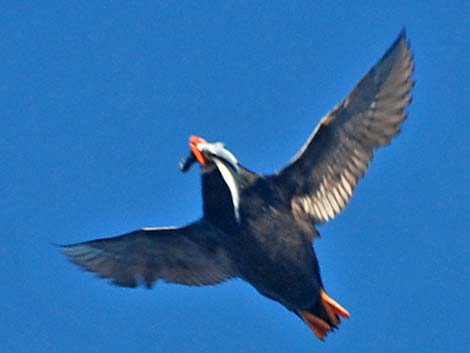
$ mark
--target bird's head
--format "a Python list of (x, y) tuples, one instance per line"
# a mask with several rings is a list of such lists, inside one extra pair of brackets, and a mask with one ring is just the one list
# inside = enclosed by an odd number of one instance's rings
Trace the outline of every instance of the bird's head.
[(229, 168), (232, 173), (238, 174), (239, 170), (239, 166), (238, 161), (234, 155), (230, 151), (225, 148), (223, 143), (219, 142), (211, 143), (200, 137), (192, 135), (189, 139), (190, 155), (180, 162), (180, 167), (181, 171), (185, 172), (196, 162), (198, 162), (203, 170), (204, 171), (213, 169), (215, 167), (221, 169), (221, 164)]

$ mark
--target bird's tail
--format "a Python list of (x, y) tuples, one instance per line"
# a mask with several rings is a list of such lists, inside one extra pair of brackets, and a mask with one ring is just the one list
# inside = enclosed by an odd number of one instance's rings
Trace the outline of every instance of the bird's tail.
[(326, 293), (322, 288), (321, 292), (320, 299), (315, 307), (311, 310), (299, 310), (298, 313), (304, 321), (310, 328), (312, 331), (319, 339), (324, 340), (328, 333), (337, 328), (340, 323), (340, 317), (346, 318), (350, 318), (349, 312), (342, 306), (330, 297)]

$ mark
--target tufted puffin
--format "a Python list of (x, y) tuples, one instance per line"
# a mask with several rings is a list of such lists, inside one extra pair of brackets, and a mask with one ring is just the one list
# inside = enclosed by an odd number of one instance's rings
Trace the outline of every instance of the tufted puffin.
[(126, 287), (135, 287), (140, 284), (150, 287), (158, 280), (186, 285), (214, 285), (233, 278), (239, 278), (249, 283), (261, 294), (280, 303), (301, 318), (318, 338), (323, 340), (329, 332), (338, 327), (341, 318), (349, 318), (349, 312), (328, 294), (322, 281), (318, 262), (313, 247), (313, 241), (318, 234), (316, 226), (334, 218), (348, 203), (358, 182), (366, 171), (376, 149), (391, 142), (406, 117), (406, 108), (411, 100), (410, 92), (414, 83), (412, 77), (414, 66), (409, 44), (403, 31), (382, 58), (366, 74), (343, 101), (324, 116), (304, 145), (285, 167), (270, 175), (256, 173), (242, 166), (234, 155), (220, 142), (210, 143), (200, 137), (191, 136), (189, 140), (190, 155), (179, 164), (182, 171), (186, 171), (195, 163), (201, 168), (203, 216), (193, 223), (182, 227), (144, 228), (119, 236), (60, 246), (62, 251), (74, 263), (102, 277), (111, 279), (113, 284)]

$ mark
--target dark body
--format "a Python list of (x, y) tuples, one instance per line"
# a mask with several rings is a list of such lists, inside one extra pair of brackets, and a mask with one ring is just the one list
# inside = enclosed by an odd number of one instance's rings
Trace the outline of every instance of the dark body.
[(238, 269), (240, 277), (251, 284), (262, 294), (281, 303), (291, 310), (313, 308), (318, 302), (319, 290), (322, 284), (317, 260), (312, 245), (312, 237), (318, 234), (312, 224), (295, 219), (286, 201), (281, 199), (282, 193), (269, 183), (270, 179), (240, 167), (240, 225), (235, 220), (230, 192), (218, 170), (214, 169), (202, 175), (204, 218), (209, 222), (216, 225), (231, 238), (231, 244), (228, 250)]

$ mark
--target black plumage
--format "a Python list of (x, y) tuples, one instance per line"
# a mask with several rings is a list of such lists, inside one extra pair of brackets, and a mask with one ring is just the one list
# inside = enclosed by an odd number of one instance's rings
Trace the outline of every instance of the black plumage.
[(321, 279), (319, 267), (311, 241), (318, 233), (314, 226), (332, 219), (346, 206), (358, 182), (364, 174), (377, 148), (389, 143), (398, 132), (406, 116), (405, 110), (411, 99), (413, 58), (403, 31), (384, 56), (365, 76), (345, 99), (323, 118), (306, 143), (289, 164), (278, 172), (267, 176), (252, 172), (240, 165), (233, 155), (219, 143), (213, 145), (194, 135), (190, 140), (191, 155), (180, 165), (183, 171), (188, 170), (197, 160), (202, 170), (203, 217), (198, 221), (182, 228), (146, 228), (116, 237), (63, 246), (62, 251), (75, 263), (103, 277), (109, 278), (117, 285), (133, 287), (141, 283), (150, 286), (158, 279), (188, 285), (207, 285), (238, 277), (253, 285), (261, 294), (279, 302), (302, 318), (319, 338), (323, 339), (327, 333), (339, 325), (339, 316), (348, 317), (347, 311), (327, 295)]

